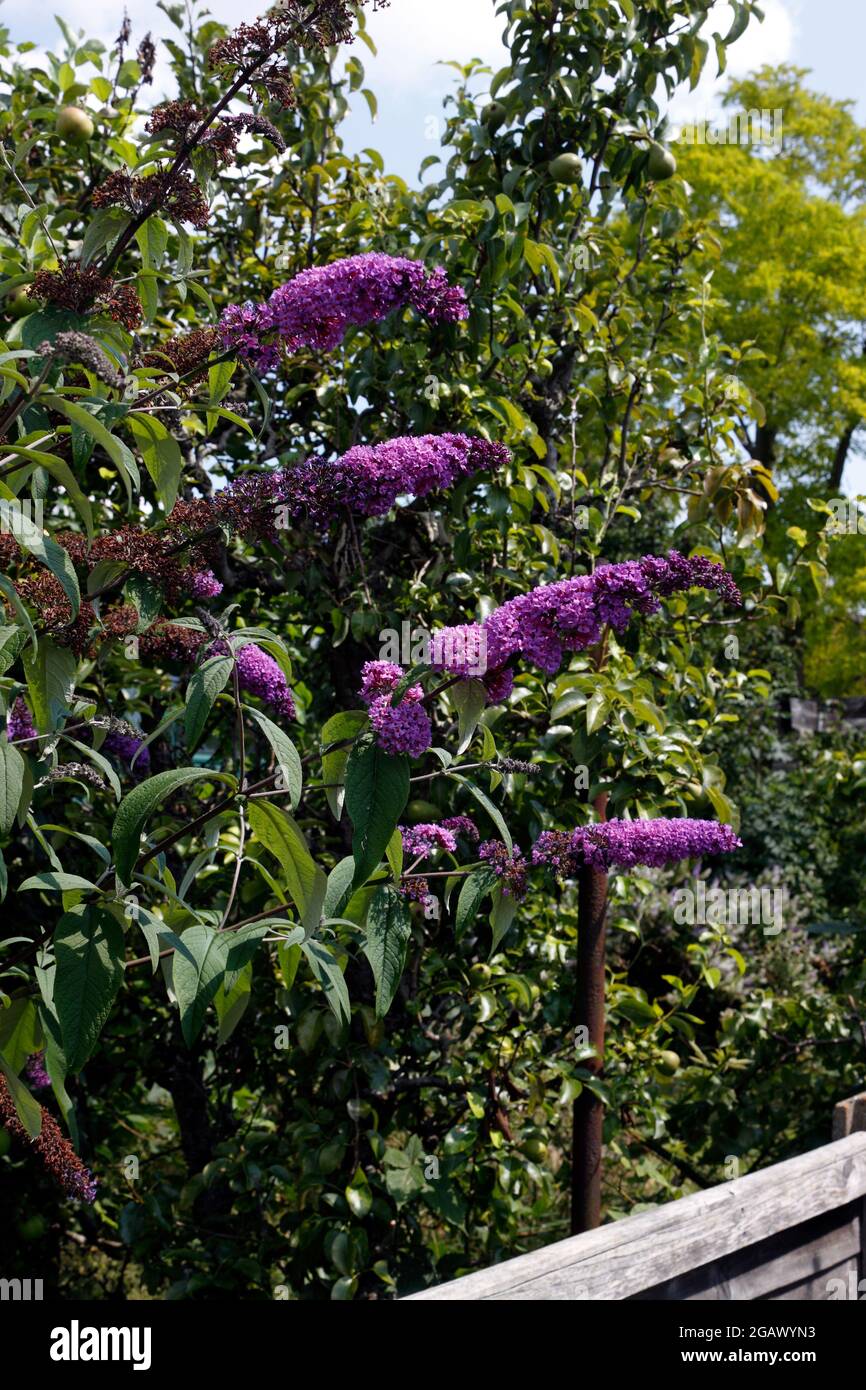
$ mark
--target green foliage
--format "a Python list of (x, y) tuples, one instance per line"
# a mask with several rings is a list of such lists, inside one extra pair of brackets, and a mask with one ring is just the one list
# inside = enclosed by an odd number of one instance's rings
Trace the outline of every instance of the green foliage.
[[(31, 576), (55, 576), (67, 605), (59, 618), (4, 578), (0, 687), (6, 708), (26, 693), (41, 738), (1, 746), (0, 830), (15, 919), (2, 951), (1, 1064), (25, 1123), (38, 1115), (23, 1066), (42, 1042), (56, 1098), (101, 1184), (81, 1254), (50, 1257), (62, 1293), (104, 1296), (106, 1229), (123, 1293), (166, 1298), (387, 1298), (565, 1234), (571, 1102), (588, 1085), (606, 1100), (607, 1210), (614, 1215), (723, 1177), (729, 1155), (752, 1167), (816, 1139), (829, 1101), (856, 1084), (856, 1028), (846, 996), (863, 990), (856, 932), (840, 935), (824, 974), (807, 917), (856, 921), (856, 808), (863, 763), (851, 747), (808, 753), (793, 783), (775, 783), (767, 700), (797, 686), (793, 663), (830, 559), (822, 512), (778, 493), (769, 458), (743, 459), (743, 432), (811, 426), (823, 442), (861, 399), (846, 323), (859, 315), (857, 218), (844, 204), (856, 176), (850, 118), (808, 98), (800, 83), (761, 75), (758, 104), (790, 102), (797, 147), (779, 166), (745, 151), (684, 151), (676, 177), (660, 178), (665, 119), (653, 93), (697, 81), (708, 55), (698, 2), (500, 5), (506, 43), (499, 72), (457, 63), (442, 145), (415, 187), (388, 173), (374, 148), (349, 158), (338, 134), (352, 92), (367, 92), (360, 49), (289, 52), (301, 99), (290, 111), (266, 105), (288, 148), (278, 156), (255, 134), (225, 168), (199, 148), (192, 166), (213, 211), (206, 231), (160, 211), (141, 220), (92, 200), (109, 173), (153, 174), (175, 156), (175, 135), (141, 129), (148, 93), (139, 62), (63, 29), (62, 50), (33, 65), (2, 38), (0, 72), (11, 93), (0, 114), (6, 157), (0, 223), (0, 494), (45, 504), (45, 529), (25, 533)], [(677, 927), (669, 897), (690, 871), (612, 877), (608, 1058), (600, 1080), (572, 1029), (577, 893), (535, 878), (526, 904), (515, 904), (491, 869), (440, 851), (423, 906), (401, 894), (401, 821), (471, 814), (483, 834), (526, 851), (542, 830), (586, 824), (603, 792), (611, 815), (743, 816), (745, 883), (791, 875), (814, 827), (814, 872), (797, 881), (801, 930), (793, 957), (743, 929)], [(436, 728), (436, 747), (420, 761), (384, 754), (357, 705), (360, 670), (391, 630), (475, 621), (516, 592), (671, 545), (725, 557), (746, 598), (746, 621), (733, 625), (703, 598), (682, 597), (548, 677), (525, 665), (507, 702), (487, 706), (474, 679), (440, 689), (428, 666), (412, 669)], [(365, 523), (341, 520), (325, 538), (301, 524), (263, 540), (215, 529), (208, 539), (223, 594), (206, 602), (86, 546), (129, 525), (159, 536), (172, 507), (243, 475), (403, 434), (463, 431), (509, 444), (511, 465)], [(333, 354), (300, 350), (262, 381), (219, 350), (185, 373), (164, 350), (235, 302), (260, 301), (302, 268), (371, 249), (441, 263), (469, 300), (465, 325), (427, 325), (401, 315), (353, 331)], [(138, 291), (145, 321), (134, 334), (100, 305), (85, 313), (41, 307), (18, 291), (76, 255)], [(205, 58), (224, 28), (201, 11), (190, 28), (167, 6), (177, 94), (210, 109), (226, 91)], [(269, 652), (292, 685), (298, 717), (291, 727), (237, 691), (236, 652), (247, 641)], [(781, 316), (817, 362), (818, 340), (803, 305), (814, 293), (834, 328), (819, 384), (798, 397), (787, 350), (766, 366)], [(782, 241), (761, 261), (763, 195), (781, 216), (803, 217), (804, 244), (827, 237), (790, 308), (776, 292), (800, 286)], [(87, 331), (123, 376), (123, 387), (37, 351), (66, 330)], [(221, 642), (195, 669), (153, 645), (166, 617), (172, 633)], [(132, 765), (101, 743), (109, 716), (131, 720), (147, 739)], [(59, 106), (86, 104), (95, 128), (87, 143), (65, 143), (55, 128)], [(9, 1156), (15, 1191), (37, 1183), (24, 1157)], [(721, 239), (712, 213), (724, 191), (736, 217)], [(756, 7), (740, 3), (718, 62)], [(76, 612), (99, 641), (70, 642)], [(132, 617), (121, 639), (110, 628), (120, 609)], [(74, 532), (80, 562), (53, 537)], [(778, 1094), (798, 1097), (779, 1125)], [(845, 814), (817, 815), (821, 796)]]

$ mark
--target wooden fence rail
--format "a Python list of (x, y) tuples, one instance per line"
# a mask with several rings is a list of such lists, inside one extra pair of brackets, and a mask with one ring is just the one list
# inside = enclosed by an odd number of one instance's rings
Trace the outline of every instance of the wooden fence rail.
[(414, 1295), (403, 1301), (448, 1300), (798, 1299), (841, 1299), (866, 1295), (866, 1093), (836, 1106), (833, 1142), (800, 1156), (504, 1262)]

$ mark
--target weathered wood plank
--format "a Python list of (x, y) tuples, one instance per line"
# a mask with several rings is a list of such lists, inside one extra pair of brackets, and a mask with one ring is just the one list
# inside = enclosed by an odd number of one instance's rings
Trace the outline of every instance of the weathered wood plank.
[(858, 1259), (860, 1247), (860, 1199), (854, 1202), (738, 1250), (723, 1258), (651, 1287), (634, 1296), (638, 1300), (712, 1301), (717, 1300), (752, 1301), (783, 1296), (776, 1292), (819, 1277), (823, 1271), (828, 1279), (837, 1265)]
[(833, 1114), (832, 1139), (835, 1141), (855, 1132), (866, 1131), (866, 1092), (848, 1098), (836, 1104)]
[(410, 1296), (407, 1300), (542, 1300), (625, 1299), (645, 1289), (866, 1196), (866, 1133), (860, 1132), (790, 1160), (636, 1215)]

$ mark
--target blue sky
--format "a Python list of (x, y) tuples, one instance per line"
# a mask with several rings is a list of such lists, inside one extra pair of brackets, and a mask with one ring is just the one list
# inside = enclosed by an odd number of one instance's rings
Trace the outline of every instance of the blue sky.
[[(351, 151), (372, 145), (383, 154), (388, 171), (414, 180), (421, 160), (438, 150), (437, 122), (441, 121), (442, 100), (451, 87), (454, 74), (441, 61), (479, 57), (495, 69), (504, 63), (501, 20), (496, 16), (494, 0), (391, 0), (390, 9), (369, 14), (368, 27), (380, 50), (375, 58), (359, 43), (353, 49), (365, 64), (368, 84), (379, 98), (379, 118), (373, 123), (365, 102), (359, 98), (342, 132)], [(764, 24), (753, 23), (729, 53), (729, 74), (740, 75), (764, 63), (789, 62), (812, 71), (812, 86), (836, 98), (853, 100), (860, 120), (866, 123), (866, 94), (862, 75), (866, 50), (866, 0), (763, 0)], [(13, 39), (47, 44), (56, 42), (55, 8), (72, 27), (80, 27), (110, 43), (116, 35), (122, 6), (94, 5), (91, 0), (59, 0), (48, 9), (34, 11), (30, 0), (0, 0), (0, 23), (9, 27)], [(695, 93), (676, 96), (671, 115), (677, 121), (715, 118), (722, 84), (715, 80), (713, 58)], [(137, 40), (150, 27), (156, 36), (174, 31), (154, 0), (125, 0)], [(213, 16), (232, 24), (251, 19), (263, 8), (262, 0), (212, 0), (208, 7)], [(845, 476), (845, 491), (866, 491), (866, 460), (853, 460)], [(717, 0), (707, 30), (727, 31), (733, 14), (727, 0)]]

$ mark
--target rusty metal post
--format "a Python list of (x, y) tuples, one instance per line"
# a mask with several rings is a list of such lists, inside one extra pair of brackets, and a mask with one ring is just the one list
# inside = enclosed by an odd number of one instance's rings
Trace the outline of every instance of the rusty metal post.
[[(574, 1023), (587, 1027), (589, 1043), (595, 1048), (595, 1056), (584, 1063), (587, 1070), (599, 1076), (603, 1068), (605, 1025), (605, 950), (608, 883), (606, 870), (586, 868), (581, 871), (578, 882), (578, 949)], [(604, 1107), (601, 1101), (585, 1088), (573, 1104), (572, 1139), (571, 1233), (576, 1234), (599, 1227), (601, 1219), (601, 1175)], [(605, 818), (607, 793), (596, 798), (595, 808), (601, 821)]]

